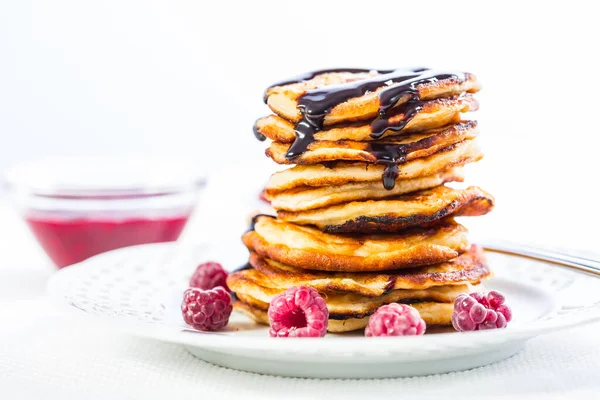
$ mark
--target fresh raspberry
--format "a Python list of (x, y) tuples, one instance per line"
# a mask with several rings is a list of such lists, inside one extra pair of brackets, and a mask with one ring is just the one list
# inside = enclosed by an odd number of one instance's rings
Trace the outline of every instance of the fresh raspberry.
[(512, 318), (512, 310), (504, 303), (505, 299), (503, 295), (495, 291), (491, 291), (487, 294), (481, 293), (461, 294), (455, 299), (452, 317), (452, 324), (457, 331), (469, 331), (505, 328)]
[(181, 308), (185, 322), (196, 329), (204, 331), (216, 331), (221, 329), (227, 325), (232, 311), (232, 300), (230, 294), (222, 287), (216, 287), (215, 289), (209, 290), (204, 290), (196, 288), (190, 288), (185, 291)]
[(380, 307), (369, 319), (367, 327), (365, 329), (365, 336), (369, 337), (376, 336), (402, 336), (423, 335), (426, 328), (426, 324), (416, 309), (410, 306), (403, 304), (392, 303)]
[(228, 274), (219, 263), (213, 262), (206, 262), (199, 265), (190, 280), (190, 287), (199, 288), (199, 289), (208, 290), (221, 286), (228, 291), (230, 291), (226, 283), (226, 281)]
[(270, 327), (270, 337), (324, 337), (327, 331), (329, 314), (325, 300), (322, 298), (314, 288), (303, 286), (299, 287), (291, 287), (284, 292), (276, 296), (271, 300), (268, 312)]

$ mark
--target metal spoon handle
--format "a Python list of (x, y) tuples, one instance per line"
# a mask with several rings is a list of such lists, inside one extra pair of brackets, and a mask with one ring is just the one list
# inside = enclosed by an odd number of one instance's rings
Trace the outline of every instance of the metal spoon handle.
[(560, 265), (596, 276), (600, 276), (600, 261), (558, 252), (546, 249), (539, 248), (508, 242), (497, 240), (483, 240), (478, 242), (488, 251), (509, 254), (513, 254), (544, 261)]

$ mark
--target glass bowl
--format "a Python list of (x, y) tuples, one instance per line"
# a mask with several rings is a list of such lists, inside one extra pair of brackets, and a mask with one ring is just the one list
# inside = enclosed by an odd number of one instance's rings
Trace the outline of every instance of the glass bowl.
[(176, 160), (95, 158), (53, 158), (18, 165), (6, 171), (4, 178), (5, 188), (10, 198), (42, 247), (57, 267), (61, 268), (84, 260), (102, 252), (133, 245), (174, 241), (178, 239), (197, 203), (199, 195), (205, 184), (205, 177), (197, 173), (194, 164)]

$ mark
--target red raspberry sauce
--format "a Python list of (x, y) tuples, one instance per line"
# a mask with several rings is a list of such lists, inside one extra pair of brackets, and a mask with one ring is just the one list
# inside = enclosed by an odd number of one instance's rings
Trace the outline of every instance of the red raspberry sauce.
[(44, 250), (59, 268), (67, 266), (84, 260), (94, 255), (111, 250), (128, 246), (149, 243), (176, 241), (190, 216), (186, 215), (163, 217), (155, 219), (140, 217), (118, 219), (86, 217), (76, 218), (67, 218), (55, 215), (34, 215), (26, 216), (26, 221)]

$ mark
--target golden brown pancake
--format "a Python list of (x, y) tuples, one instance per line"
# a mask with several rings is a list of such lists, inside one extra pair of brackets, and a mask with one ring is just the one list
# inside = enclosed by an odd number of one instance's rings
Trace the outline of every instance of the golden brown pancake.
[(444, 221), (433, 227), (409, 229), (401, 233), (374, 235), (337, 235), (325, 233), (312, 227), (298, 225), (266, 216), (260, 216), (255, 219), (254, 229), (243, 235), (243, 243), (251, 250), (266, 258), (295, 267), (312, 270), (358, 272), (369, 271), (379, 271), (420, 266), (445, 262), (455, 258), (468, 250), (467, 229), (451, 220)]
[[(453, 303), (421, 302), (411, 304), (412, 307), (416, 308), (428, 327), (439, 326), (447, 326), (451, 325), (451, 317), (453, 310)], [(333, 333), (340, 333), (358, 330), (365, 328), (368, 322), (369, 315), (362, 318), (334, 319), (328, 319), (328, 332)], [(238, 300), (234, 304), (234, 309), (245, 314), (259, 324), (269, 325), (267, 310), (243, 302)]]
[(314, 141), (308, 145), (307, 151), (292, 160), (286, 159), (286, 154), (290, 147), (290, 144), (274, 142), (266, 149), (265, 154), (279, 164), (312, 164), (335, 161), (362, 161), (375, 163), (382, 160), (380, 154), (402, 154), (402, 162), (410, 161), (419, 158), (428, 156), (456, 143), (475, 138), (478, 133), (476, 121), (463, 121), (456, 124), (430, 130), (425, 132), (392, 136), (373, 142), (361, 142), (345, 140), (331, 141)]
[(398, 181), (392, 190), (385, 189), (380, 181), (370, 182), (349, 183), (341, 185), (318, 188), (297, 188), (277, 193), (264, 193), (265, 197), (276, 210), (301, 211), (330, 206), (357, 200), (380, 199), (395, 197), (404, 194), (435, 187), (448, 182), (463, 182), (464, 176), (462, 168), (451, 168), (426, 177)]
[[(269, 88), (266, 93), (268, 105), (274, 113), (292, 122), (298, 122), (301, 118), (298, 103), (299, 98), (309, 90), (318, 89), (331, 85), (337, 85), (369, 78), (378, 74), (370, 73), (356, 73), (338, 72), (318, 75), (312, 79), (282, 86), (277, 86)], [(359, 97), (355, 97), (333, 107), (324, 118), (324, 127), (346, 121), (357, 121), (375, 118), (378, 114), (380, 103), (378, 95), (380, 91), (387, 87), (383, 82), (381, 87), (376, 90), (367, 93)], [(480, 85), (474, 75), (465, 72), (465, 81), (455, 78), (442, 79), (417, 85), (419, 100), (423, 101), (460, 95), (464, 92), (473, 93), (480, 89)], [(399, 99), (395, 106), (403, 104), (409, 99), (405, 96)]]
[[(407, 124), (402, 131), (402, 134), (425, 131), (460, 122), (460, 112), (476, 111), (479, 105), (471, 94), (464, 95), (437, 99), (426, 102), (421, 109)], [(319, 131), (313, 136), (316, 141), (337, 141), (341, 140), (360, 141), (369, 141), (374, 140), (371, 135), (371, 125), (366, 123), (353, 123), (340, 126), (335, 126)], [(295, 124), (274, 114), (260, 119), (256, 123), (256, 130), (274, 141), (282, 143), (292, 143), (296, 139)], [(389, 118), (391, 124), (403, 121), (406, 116), (402, 112)], [(395, 133), (391, 129), (381, 137), (385, 137)]]
[(282, 264), (272, 260), (263, 258), (255, 253), (250, 253), (250, 263), (256, 270), (237, 271), (228, 276), (228, 286), (233, 289), (240, 286), (247, 279), (259, 279), (258, 283), (262, 286), (271, 288), (278, 293), (292, 286), (310, 286), (323, 293), (328, 292), (336, 292), (354, 293), (365, 296), (380, 296), (392, 290), (422, 290), (437, 286), (467, 283), (476, 284), (492, 275), (481, 246), (473, 245), (467, 252), (452, 260), (444, 263), (421, 267), (404, 269), (396, 271), (354, 273), (350, 272), (326, 272), (301, 269)]
[[(385, 167), (384, 165), (355, 162), (356, 163), (340, 162), (331, 167), (320, 164), (310, 165), (298, 165), (272, 175), (265, 189), (265, 193), (269, 196), (287, 190), (300, 187), (323, 187), (358, 182), (368, 182), (381, 181)], [(475, 140), (465, 140), (440, 151), (430, 156), (416, 159), (400, 165), (397, 182), (407, 179), (411, 179), (428, 176), (448, 169), (480, 160), (483, 156)]]
[[(334, 293), (325, 293), (321, 294), (325, 300), (330, 314), (330, 319), (338, 319), (361, 318), (371, 315), (381, 306), (392, 303), (404, 303), (408, 304), (425, 301), (439, 303), (453, 303), (458, 295), (475, 291), (474, 287), (469, 284), (460, 284), (462, 285), (440, 286), (423, 290), (395, 290), (378, 297), (367, 297), (354, 294)], [(248, 280), (243, 286), (237, 289), (233, 288), (238, 299), (243, 302), (268, 311), (269, 302), (279, 293), (274, 293), (272, 289), (264, 288)], [(264, 306), (256, 306), (257, 302)]]
[[(362, 313), (366, 316), (366, 311), (358, 311), (360, 307), (365, 307), (377, 309), (381, 305), (396, 302), (423, 300), (429, 300), (437, 302), (452, 302), (460, 294), (470, 292), (473, 286), (467, 283), (442, 286), (435, 286), (425, 289), (410, 289), (392, 290), (377, 296), (365, 296), (354, 293), (334, 292), (320, 292), (328, 304), (330, 312), (339, 314), (344, 312), (351, 313)], [(233, 279), (229, 279), (233, 284), (229, 287), (242, 301), (246, 301), (246, 295), (268, 304), (277, 295), (287, 290), (262, 285), (271, 283), (258, 270), (247, 270), (236, 273)]]
[(473, 186), (463, 189), (455, 189), (443, 186), (439, 186), (434, 188), (399, 196), (393, 199), (379, 200), (356, 201), (333, 206), (298, 212), (278, 211), (278, 219), (302, 225), (314, 225), (325, 232), (332, 233), (362, 233), (397, 232), (410, 227), (428, 225), (448, 216), (476, 216), (485, 215), (494, 208), (494, 198), (480, 188)]

